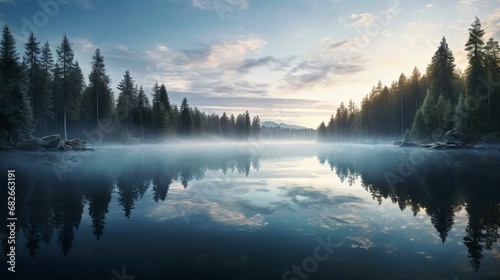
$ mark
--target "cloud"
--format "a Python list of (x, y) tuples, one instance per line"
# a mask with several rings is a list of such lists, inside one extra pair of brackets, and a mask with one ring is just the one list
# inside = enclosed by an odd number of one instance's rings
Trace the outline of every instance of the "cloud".
[(270, 63), (274, 63), (279, 61), (277, 59), (271, 56), (267, 56), (257, 59), (256, 59), (251, 58), (244, 60), (242, 65), (238, 67), (237, 71), (241, 73), (247, 73), (252, 69), (261, 66), (269, 65)]
[[(158, 45), (154, 48), (145, 52), (147, 59), (151, 64), (146, 71), (147, 79), (151, 81), (166, 82), (172, 90), (185, 91), (196, 91), (216, 93), (236, 93), (240, 90), (244, 93), (248, 93), (255, 94), (255, 87), (246, 85), (245, 87), (241, 87), (242, 84), (235, 83), (245, 79), (242, 75), (247, 73), (253, 68), (279, 60), (268, 57), (260, 59), (254, 59), (249, 56), (259, 54), (268, 43), (259, 37), (253, 35), (249, 35), (233, 39), (227, 39), (221, 42), (195, 49), (176, 49), (170, 48), (165, 45)], [(258, 93), (262, 93), (262, 88), (260, 88)]]
[(458, 9), (460, 13), (466, 14), (470, 14), (477, 10), (476, 5), (477, 0), (460, 0), (458, 3)]
[(424, 7), (426, 8), (419, 10), (417, 11), (421, 13), (428, 11), (427, 10), (432, 8), (434, 5), (435, 4), (430, 3), (428, 5), (427, 3)]
[(75, 41), (75, 45), (79, 48), (84, 52), (93, 52), (95, 48), (95, 47), (92, 42), (88, 39), (84, 38), (77, 38)]
[(356, 20), (350, 24), (347, 25), (347, 27), (361, 26), (362, 27), (370, 26), (373, 22), (375, 20), (375, 16), (369, 13), (365, 13), (361, 14), (352, 14), (350, 17), (350, 19)]
[(117, 48), (123, 51), (128, 51), (129, 50), (127, 46), (122, 44), (121, 44), (117, 46)]
[(192, 0), (192, 5), (197, 8), (204, 10), (208, 10), (229, 9), (233, 9), (244, 10), (248, 8), (249, 6), (249, 1), (247, 0)]
[(493, 37), (497, 40), (500, 39), (500, 8), (497, 8), (494, 12), (486, 16), (484, 20), (482, 23), (486, 32), (488, 36), (489, 37)]
[(335, 76), (342, 76), (356, 73), (364, 70), (364, 61), (359, 57), (352, 57), (348, 60), (341, 58), (338, 60), (333, 56), (319, 56), (307, 58), (296, 65), (286, 74), (285, 79), (289, 85), (295, 88), (300, 88), (312, 86), (313, 87), (318, 87), (331, 85), (335, 83)]

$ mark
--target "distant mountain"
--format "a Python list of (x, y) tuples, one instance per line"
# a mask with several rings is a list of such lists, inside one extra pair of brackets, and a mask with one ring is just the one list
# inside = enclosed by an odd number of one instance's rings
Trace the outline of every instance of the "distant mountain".
[(261, 123), (261, 126), (270, 127), (277, 127), (293, 129), (306, 129), (305, 127), (296, 125), (291, 125), (283, 123), (277, 124), (276, 122), (270, 121), (265, 121)]

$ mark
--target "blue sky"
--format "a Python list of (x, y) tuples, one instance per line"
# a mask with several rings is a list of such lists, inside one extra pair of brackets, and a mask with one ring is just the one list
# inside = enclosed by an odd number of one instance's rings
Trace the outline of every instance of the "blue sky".
[(34, 31), (40, 41), (49, 41), (54, 52), (64, 33), (68, 35), (86, 77), (89, 73), (92, 54), (97, 47), (101, 49), (114, 90), (128, 68), (137, 83), (149, 91), (155, 82), (164, 83), (172, 100), (177, 104), (186, 95), (191, 105), (209, 112), (240, 113), (247, 109), (262, 119), (314, 127), (333, 113), (340, 102), (352, 99), (358, 104), (379, 80), (388, 85), (402, 73), (409, 75), (416, 65), (423, 73), (442, 36), (446, 36), (460, 69), (466, 69), (466, 55), (463, 48), (467, 38), (467, 30), (476, 15), (480, 18), (486, 31), (486, 38), (493, 37), (500, 41), (500, 0), (423, 1), (409, 0), (374, 1), (340, 0), (158, 0), (139, 1), (124, 0), (0, 0), (0, 24), (8, 24), (14, 32), (20, 51), (29, 31)]

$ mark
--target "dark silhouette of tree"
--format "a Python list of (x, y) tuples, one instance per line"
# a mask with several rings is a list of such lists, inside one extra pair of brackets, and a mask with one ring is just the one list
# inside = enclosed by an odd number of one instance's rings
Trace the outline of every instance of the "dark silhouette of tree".
[(7, 26), (4, 26), (2, 33), (2, 38), (0, 42), (0, 132), (0, 137), (7, 140), (8, 144), (17, 142), (18, 137), (22, 134), (29, 134), (32, 130), (32, 113), (30, 109), (29, 100), (24, 89), (23, 82), (22, 68), (19, 62), (19, 57), (16, 50), (14, 37)]
[(83, 188), (83, 192), (88, 202), (89, 215), (92, 221), (93, 233), (98, 241), (104, 233), (105, 225), (105, 219), (108, 212), (109, 204), (111, 201), (111, 195), (114, 188), (114, 178), (112, 178), (110, 172), (105, 169), (98, 168), (92, 173), (88, 173), (86, 177), (89, 178)]
[(184, 98), (181, 105), (179, 123), (179, 134), (183, 136), (189, 136), (192, 134), (193, 128), (193, 120), (189, 106), (188, 102), (186, 98)]
[(491, 130), (493, 132), (500, 132), (500, 110), (497, 109), (500, 108), (500, 48), (498, 42), (491, 37), (486, 44), (485, 48), (485, 52), (486, 60), (485, 62), (488, 75), (488, 112)]
[[(464, 111), (468, 113), (467, 117), (463, 116), (459, 116), (459, 118), (466, 118), (467, 130), (459, 132), (466, 134), (471, 133), (479, 133), (487, 131), (488, 115), (488, 99), (484, 100), (481, 96), (489, 96), (486, 88), (483, 84), (487, 78), (487, 74), (485, 66), (484, 45), (483, 36), (485, 32), (482, 28), (480, 20), (476, 17), (475, 21), (471, 25), (469, 29), (469, 38), (465, 46), (465, 49), (468, 53), (468, 66), (466, 70), (466, 88), (464, 104), (473, 104), (472, 102), (477, 103), (477, 108), (468, 108), (471, 106), (464, 106)], [(464, 127), (464, 125), (456, 126), (457, 130)]]
[(119, 84), (117, 88), (119, 91), (119, 95), (117, 101), (117, 105), (118, 117), (124, 129), (125, 139), (127, 139), (130, 137), (129, 130), (129, 125), (132, 126), (133, 116), (133, 111), (136, 105), (137, 94), (135, 91), (134, 81), (131, 76), (129, 70), (127, 70), (122, 81)]
[(91, 71), (89, 75), (89, 84), (84, 93), (81, 112), (81, 119), (85, 121), (87, 127), (100, 127), (100, 121), (104, 119), (113, 119), (114, 103), (113, 93), (110, 85), (111, 81), (109, 77), (106, 73), (104, 58), (99, 48), (97, 48), (94, 53), (91, 64)]
[(55, 226), (58, 231), (57, 243), (61, 246), (64, 256), (66, 256), (72, 247), (72, 245), (74, 238), (74, 231), (78, 229), (82, 217), (84, 205), (83, 201), (84, 197), (80, 187), (78, 179), (74, 173), (70, 173), (63, 175), (65, 176), (65, 180), (55, 185), (53, 204)]
[(251, 127), (251, 133), (253, 137), (258, 138), (260, 137), (261, 129), (260, 119), (259, 116), (254, 116)]
[(135, 112), (134, 122), (135, 126), (139, 128), (139, 134), (141, 137), (142, 142), (144, 142), (146, 136), (149, 136), (149, 132), (151, 127), (153, 117), (152, 112), (152, 108), (148, 98), (145, 93), (145, 92), (142, 86), (137, 89), (137, 104)]
[(58, 117), (63, 117), (64, 140), (67, 140), (67, 119), (75, 120), (79, 118), (80, 107), (81, 105), (84, 79), (79, 66), (78, 62), (74, 62), (74, 53), (70, 43), (66, 35), (64, 35), (61, 43), (57, 49), (57, 63), (54, 68), (54, 74), (53, 91), (55, 100), (56, 128), (57, 130), (59, 123)]

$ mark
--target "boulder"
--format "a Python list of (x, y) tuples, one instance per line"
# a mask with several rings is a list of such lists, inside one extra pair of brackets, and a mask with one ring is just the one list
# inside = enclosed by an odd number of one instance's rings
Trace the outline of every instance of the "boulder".
[(86, 141), (82, 141), (81, 139), (77, 138), (69, 140), (65, 141), (64, 140), (64, 144), (65, 150), (72, 150), (83, 151), (87, 150), (86, 143)]

